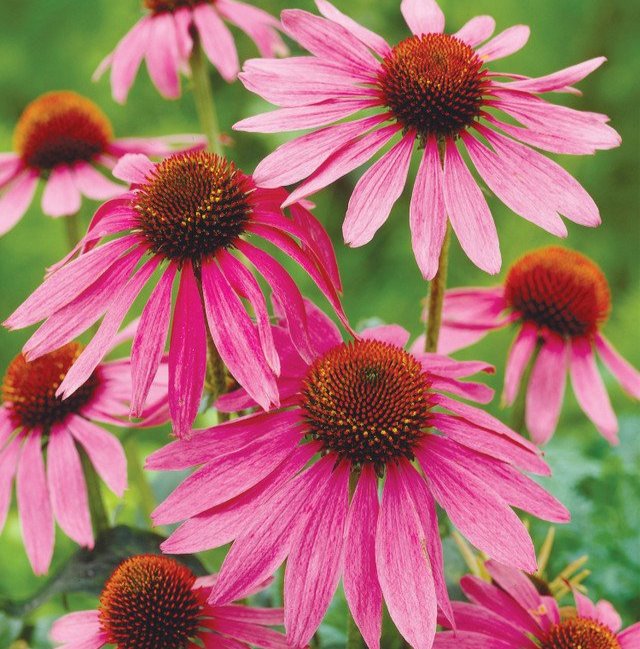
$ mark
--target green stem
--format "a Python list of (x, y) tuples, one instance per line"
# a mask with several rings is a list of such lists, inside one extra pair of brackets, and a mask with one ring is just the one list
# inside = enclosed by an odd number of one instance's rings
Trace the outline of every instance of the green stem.
[(526, 407), (526, 396), (527, 388), (535, 362), (541, 347), (541, 343), (539, 341), (521, 379), (519, 390), (513, 403), (511, 414), (510, 423), (511, 429), (523, 435), (526, 429), (525, 421)]
[(141, 509), (146, 521), (150, 523), (151, 519), (151, 515), (156, 506), (155, 498), (149, 482), (143, 469), (137, 440), (130, 436), (124, 444), (130, 481), (130, 483), (135, 485), (139, 496), (139, 500)]
[(190, 61), (193, 83), (193, 91), (197, 112), (202, 130), (208, 141), (210, 150), (219, 155), (223, 155), (223, 151), (217, 114), (205, 56), (200, 41), (196, 37)]
[(96, 538), (109, 529), (110, 525), (107, 511), (102, 494), (99, 479), (89, 458), (83, 449), (79, 449), (82, 464), (88, 492), (89, 508)]

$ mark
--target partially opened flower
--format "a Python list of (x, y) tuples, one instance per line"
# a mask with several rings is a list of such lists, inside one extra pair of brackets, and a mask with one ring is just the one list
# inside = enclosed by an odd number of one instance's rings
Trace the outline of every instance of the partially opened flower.
[[(284, 369), (278, 383), (281, 407), (197, 432), (189, 442), (177, 441), (150, 456), (147, 468), (167, 471), (201, 465), (153, 512), (156, 525), (186, 520), (163, 545), (164, 552), (187, 553), (220, 546), (235, 540), (222, 567), (209, 602), (227, 603), (271, 574), (287, 559), (284, 581), (285, 628), (294, 647), (307, 644), (323, 618), (342, 575), (350, 611), (370, 648), (379, 648), (383, 599), (398, 629), (413, 647), (430, 648), (435, 631), (437, 605), (452, 620), (444, 576), (435, 502), (444, 508), (455, 525), (480, 549), (513, 565), (535, 571), (535, 555), (528, 532), (510, 506), (515, 506), (547, 519), (567, 521), (567, 510), (519, 469), (548, 473), (535, 447), (490, 416), (444, 393), (486, 403), (493, 392), (483, 384), (459, 381), (463, 377), (492, 368), (480, 362), (457, 362), (443, 356), (404, 350), (409, 334), (397, 325), (368, 329), (358, 338), (346, 343), (326, 315), (307, 305), (314, 346), (313, 359), (303, 360), (280, 328), (273, 330)], [(255, 404), (243, 391), (224, 396), (218, 404), (220, 408), (243, 409)], [(383, 481), (382, 504), (377, 493)]]
[(640, 642), (640, 622), (621, 631), (622, 622), (618, 614), (609, 602), (601, 599), (596, 605), (585, 596), (574, 590), (575, 610), (560, 609), (554, 597), (540, 594), (529, 577), (519, 571), (490, 560), (486, 565), (492, 578), (492, 584), (476, 577), (466, 576), (461, 581), (461, 586), (470, 603), (452, 602), (457, 630), (437, 633), (434, 649), (637, 649)]
[(604, 437), (612, 443), (617, 443), (618, 423), (596, 363), (596, 353), (624, 389), (635, 398), (640, 399), (640, 373), (620, 356), (600, 331), (611, 311), (611, 298), (607, 279), (601, 270), (592, 260), (573, 250), (552, 246), (528, 253), (512, 265), (502, 286), (491, 288), (467, 288), (448, 291), (444, 303), (440, 350), (449, 353), (472, 344), (494, 330), (515, 322), (520, 328), (509, 354), (505, 376), (504, 401), (509, 405), (513, 403), (519, 391), (526, 368), (533, 360), (533, 368), (526, 390), (526, 425), (536, 443), (543, 444), (548, 441), (556, 429), (564, 397), (567, 370), (580, 406)]
[(257, 167), (254, 176), (260, 187), (284, 186), (305, 180), (290, 196), (290, 202), (313, 194), (373, 158), (385, 145), (394, 144), (359, 180), (350, 199), (343, 228), (346, 243), (355, 247), (368, 243), (385, 221), (405, 186), (414, 148), (423, 149), (411, 200), (410, 221), (414, 253), (423, 275), (430, 280), (435, 275), (448, 217), (464, 251), (477, 266), (490, 273), (499, 272), (501, 259), (496, 228), (486, 201), (462, 154), (466, 152), (485, 184), (513, 211), (557, 236), (568, 234), (560, 215), (587, 227), (601, 223), (597, 207), (582, 187), (557, 164), (530, 147), (558, 153), (585, 154), (618, 146), (621, 140), (604, 115), (580, 111), (549, 103), (537, 95), (549, 92), (578, 92), (572, 86), (602, 64), (603, 56), (537, 79), (490, 70), (486, 64), (514, 53), (526, 44), (530, 28), (517, 24), (491, 39), (496, 23), (490, 16), (476, 16), (454, 34), (443, 34), (445, 18), (435, 0), (403, 0), (400, 8), (413, 34), (392, 47), (381, 38), (337, 10), (328, 0), (315, 0), (324, 18), (297, 9), (282, 13), (283, 29), (312, 55), (278, 60), (248, 60), (240, 77), (246, 87), (281, 109), (241, 121), (234, 128), (247, 131), (276, 132), (322, 127), (281, 146)]
[(239, 71), (238, 55), (233, 36), (225, 24), (225, 20), (238, 27), (254, 41), (262, 56), (271, 56), (286, 54), (287, 50), (278, 32), (281, 27), (279, 20), (255, 6), (234, 0), (142, 0), (147, 12), (120, 41), (113, 52), (104, 59), (94, 75), (94, 80), (100, 77), (107, 68), (111, 67), (111, 86), (114, 99), (121, 103), (125, 102), (140, 65), (145, 59), (149, 74), (158, 91), (167, 98), (177, 98), (180, 94), (180, 72), (189, 72), (189, 61), (196, 39), (200, 42), (207, 57), (226, 81), (234, 81)]
[(114, 572), (106, 583), (101, 595), (98, 610), (76, 612), (64, 616), (52, 626), (51, 636), (59, 649), (100, 649), (104, 647), (119, 649), (242, 649), (253, 647), (265, 649), (288, 649), (283, 635), (268, 627), (282, 624), (282, 609), (259, 608), (236, 604), (213, 606), (206, 602), (216, 577), (198, 578), (185, 566), (172, 558), (155, 555), (138, 555), (125, 560)]
[[(56, 391), (72, 364), (83, 351), (79, 343), (70, 343), (30, 363), (21, 353), (9, 364), (2, 386), (2, 405), (0, 409), (0, 531), (4, 526), (11, 500), (12, 486), (15, 477), (18, 510), (26, 552), (35, 573), (42, 574), (48, 571), (54, 547), (54, 518), (66, 535), (82, 546), (93, 547), (94, 541), (85, 478), (79, 450), (83, 452), (107, 486), (118, 496), (122, 496), (127, 484), (127, 469), (124, 451), (118, 439), (103, 428), (102, 423), (130, 428), (128, 399), (131, 389), (129, 359), (106, 362), (98, 366), (70, 398), (63, 400), (56, 396)], [(148, 406), (143, 415), (142, 425), (154, 425), (168, 420), (166, 405), (166, 370), (159, 373), (152, 387)]]
[(0, 234), (7, 232), (19, 221), (29, 207), (40, 179), (45, 181), (42, 203), (42, 212), (53, 217), (68, 216), (80, 211), (82, 195), (94, 200), (103, 200), (123, 193), (125, 188), (107, 178), (104, 172), (112, 169), (118, 159), (126, 153), (143, 153), (149, 155), (167, 155), (175, 146), (202, 146), (202, 138), (191, 136), (115, 139), (111, 123), (99, 107), (87, 98), (70, 91), (56, 91), (44, 94), (29, 104), (20, 117), (14, 133), (14, 153), (0, 153)]
[[(175, 278), (179, 275), (179, 287), (173, 313), (169, 354), (169, 400), (175, 433), (180, 437), (188, 433), (199, 408), (206, 372), (207, 338), (209, 334), (229, 371), (264, 409), (279, 402), (275, 378), (280, 371), (280, 361), (275, 349), (266, 301), (258, 281), (240, 259), (247, 260), (270, 285), (274, 299), (284, 310), (291, 338), (305, 359), (312, 358), (303, 299), (294, 281), (281, 264), (247, 239), (253, 237), (271, 244), (304, 267), (346, 323), (338, 295), (340, 281), (332, 245), (324, 229), (305, 208), (295, 203), (286, 217), (279, 206), (286, 197), (285, 190), (262, 190), (232, 163), (207, 151), (172, 155), (156, 165), (141, 155), (123, 158), (115, 174), (131, 183), (131, 191), (102, 205), (81, 245), (84, 253), (55, 270), (6, 322), (10, 328), (21, 328), (48, 319), (23, 348), (27, 356), (33, 359), (63, 344), (104, 316), (98, 331), (60, 385), (56, 394), (69, 397), (84, 383), (100, 361), (138, 295), (155, 273), (160, 277), (143, 310), (133, 344), (131, 365), (133, 374), (132, 414), (139, 414), (164, 350), (172, 311), (171, 293)], [(254, 323), (240, 298), (246, 299), (256, 317)], [(102, 237), (111, 237), (108, 242), (95, 246)]]

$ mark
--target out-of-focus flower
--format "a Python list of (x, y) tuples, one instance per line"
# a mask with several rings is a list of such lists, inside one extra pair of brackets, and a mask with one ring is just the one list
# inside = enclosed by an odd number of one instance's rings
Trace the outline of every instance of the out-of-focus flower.
[(11, 500), (12, 486), (15, 477), (18, 509), (26, 552), (35, 573), (42, 574), (48, 571), (54, 547), (54, 518), (66, 535), (82, 546), (93, 547), (94, 541), (85, 479), (79, 451), (80, 447), (96, 471), (113, 493), (121, 497), (127, 485), (127, 467), (124, 451), (118, 439), (100, 425), (107, 424), (123, 427), (160, 424), (168, 420), (166, 365), (162, 367), (152, 385), (147, 406), (142, 413), (142, 423), (134, 424), (128, 421), (131, 384), (129, 358), (99, 364), (71, 397), (63, 400), (56, 395), (58, 387), (83, 348), (79, 343), (70, 343), (31, 362), (20, 353), (9, 365), (2, 386), (3, 403), (0, 409), (0, 531), (4, 525)]
[[(567, 521), (570, 515), (563, 506), (520, 470), (549, 473), (536, 447), (481, 410), (459, 401), (456, 396), (485, 403), (493, 394), (483, 383), (461, 382), (460, 378), (493, 368), (481, 362), (460, 362), (416, 349), (404, 350), (410, 334), (397, 325), (376, 327), (347, 343), (326, 316), (307, 302), (314, 357), (303, 360), (280, 327), (273, 328), (283, 370), (278, 382), (281, 408), (254, 414), (194, 434), (189, 443), (178, 441), (151, 455), (146, 465), (153, 470), (175, 470), (203, 464), (154, 511), (156, 524), (186, 520), (162, 547), (167, 552), (188, 553), (233, 542), (209, 601), (224, 604), (273, 573), (288, 556), (284, 580), (285, 626), (293, 647), (307, 643), (321, 622), (342, 575), (349, 608), (369, 647), (379, 648), (383, 599), (398, 629), (412, 646), (429, 647), (435, 632), (437, 604), (450, 621), (452, 617), (443, 571), (442, 551), (434, 502), (438, 501), (455, 525), (479, 548), (505, 562), (534, 571), (537, 563), (529, 534), (510, 506), (516, 506), (548, 520)], [(219, 399), (218, 408), (245, 409), (256, 404), (242, 389)], [(381, 505), (378, 496), (379, 485), (385, 477)]]
[(99, 169), (111, 170), (119, 158), (128, 153), (141, 153), (149, 155), (166, 155), (176, 148), (203, 147), (203, 137), (187, 135), (166, 137), (114, 139), (112, 127), (107, 117), (97, 105), (85, 97), (69, 91), (55, 91), (44, 94), (29, 104), (20, 117), (14, 133), (14, 153), (0, 153), (0, 235), (11, 229), (29, 208), (40, 178), (45, 181), (42, 203), (42, 212), (53, 217), (68, 216), (80, 211), (82, 195), (94, 200), (108, 199), (124, 192), (126, 188), (109, 180)]
[(323, 127), (285, 144), (261, 162), (253, 175), (259, 187), (285, 186), (306, 179), (288, 198), (291, 202), (313, 194), (363, 164), (400, 134), (399, 140), (360, 178), (350, 199), (343, 227), (344, 240), (353, 247), (368, 243), (385, 221), (405, 186), (416, 142), (423, 151), (411, 201), (410, 220), (414, 254), (425, 278), (435, 277), (448, 217), (464, 251), (477, 266), (493, 275), (500, 270), (501, 258), (496, 227), (482, 192), (461, 154), (466, 152), (484, 182), (511, 210), (557, 236), (568, 235), (560, 215), (591, 228), (601, 223), (597, 206), (584, 189), (557, 164), (530, 147), (558, 153), (585, 154), (618, 146), (621, 138), (608, 124), (606, 115), (579, 111), (547, 102), (537, 95), (550, 92), (579, 92), (572, 87), (605, 61), (601, 56), (538, 79), (489, 70), (486, 64), (514, 53), (526, 44), (530, 28), (518, 24), (491, 38), (496, 22), (489, 16), (476, 16), (454, 34), (443, 34), (445, 18), (435, 0), (403, 0), (400, 7), (413, 35), (392, 47), (381, 38), (337, 10), (328, 0), (315, 0), (324, 18), (297, 9), (282, 13), (283, 29), (312, 55), (278, 60), (248, 60), (240, 77), (246, 87), (281, 109), (244, 120), (234, 126), (240, 131), (277, 132)]
[(283, 635), (268, 627), (282, 624), (282, 610), (259, 608), (234, 604), (215, 606), (207, 604), (207, 597), (215, 581), (215, 576), (197, 579), (188, 568), (172, 558), (155, 555), (138, 555), (124, 561), (109, 578), (101, 595), (98, 610), (76, 612), (64, 616), (53, 625), (51, 635), (59, 649), (100, 649), (107, 646), (121, 649), (247, 649), (251, 646), (263, 649), (288, 649)]
[[(264, 409), (279, 403), (275, 377), (280, 373), (280, 360), (275, 348), (266, 301), (258, 281), (232, 250), (248, 261), (271, 286), (273, 298), (284, 310), (291, 339), (304, 358), (312, 357), (303, 298), (287, 270), (269, 254), (248, 241), (251, 236), (274, 245), (306, 270), (347, 325), (338, 295), (340, 281), (332, 243), (319, 222), (301, 204), (292, 205), (289, 219), (279, 208), (287, 194), (284, 190), (257, 189), (251, 177), (223, 158), (203, 151), (172, 155), (156, 165), (143, 155), (124, 157), (114, 171), (116, 176), (132, 184), (129, 192), (104, 204), (97, 212), (87, 234), (80, 244), (83, 254), (57, 268), (5, 323), (11, 328), (21, 328), (48, 318), (23, 348), (28, 358), (35, 358), (68, 341), (91, 326), (104, 314), (100, 328), (58, 388), (57, 394), (68, 398), (86, 381), (104, 355), (131, 306), (153, 275), (159, 271), (160, 277), (142, 313), (133, 344), (131, 366), (133, 374), (132, 413), (138, 415), (164, 350), (172, 309), (171, 293), (176, 275), (180, 278), (171, 331), (169, 358), (169, 401), (175, 433), (182, 437), (189, 432), (201, 400), (206, 370), (208, 332), (228, 370)], [(240, 299), (247, 299), (256, 317), (254, 322)], [(111, 237), (107, 243), (95, 246), (102, 237)]]
[(110, 66), (112, 94), (115, 100), (121, 103), (125, 102), (140, 65), (145, 59), (149, 74), (158, 91), (166, 98), (177, 98), (180, 94), (180, 72), (189, 72), (189, 60), (194, 47), (194, 37), (199, 40), (207, 57), (226, 81), (234, 81), (239, 71), (238, 56), (233, 36), (225, 24), (224, 19), (237, 26), (255, 42), (262, 56), (286, 55), (287, 49), (278, 32), (281, 27), (279, 20), (256, 6), (234, 0), (143, 0), (144, 7), (148, 11), (120, 41), (113, 52), (102, 61), (94, 76), (97, 81)]
[(443, 321), (439, 349), (446, 354), (472, 344), (491, 331), (516, 322), (520, 328), (509, 354), (505, 376), (504, 401), (509, 405), (513, 403), (519, 391), (526, 368), (533, 359), (533, 367), (526, 390), (526, 426), (537, 444), (545, 444), (555, 431), (563, 402), (567, 371), (571, 377), (571, 381), (578, 403), (603, 436), (612, 443), (617, 443), (618, 424), (595, 360), (596, 351), (605, 365), (625, 390), (640, 400), (640, 373), (619, 355), (602, 333), (601, 329), (611, 310), (610, 290), (604, 273), (592, 260), (574, 251), (554, 246), (527, 253), (510, 268), (503, 285), (495, 288), (465, 288), (448, 291), (444, 300)]

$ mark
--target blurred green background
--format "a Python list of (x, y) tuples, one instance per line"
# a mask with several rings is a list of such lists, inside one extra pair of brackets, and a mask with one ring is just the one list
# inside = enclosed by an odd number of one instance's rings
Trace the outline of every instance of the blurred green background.
[[(493, 68), (537, 77), (600, 54), (610, 61), (580, 85), (585, 97), (564, 96), (559, 100), (569, 105), (608, 114), (624, 140), (621, 148), (591, 157), (563, 157), (559, 162), (581, 181), (600, 206), (604, 224), (595, 231), (570, 224), (567, 245), (589, 255), (602, 266), (611, 284), (614, 310), (604, 332), (632, 364), (640, 366), (640, 254), (638, 153), (640, 149), (638, 68), (640, 63), (637, 29), (640, 18), (640, 3), (623, 0), (440, 0), (451, 32), (475, 14), (488, 13), (496, 17), (499, 30), (519, 22), (531, 25), (532, 35), (526, 48)], [(199, 129), (186, 79), (181, 101), (164, 102), (152, 86), (144, 69), (138, 76), (126, 106), (113, 103), (106, 78), (96, 85), (89, 80), (98, 63), (141, 15), (138, 0), (0, 0), (0, 151), (11, 151), (13, 127), (25, 105), (40, 94), (54, 89), (73, 89), (95, 100), (111, 118), (117, 137), (195, 132)], [(556, 476), (545, 485), (565, 502), (574, 514), (572, 524), (559, 528), (551, 572), (583, 554), (590, 554), (592, 575), (587, 582), (592, 596), (610, 599), (629, 623), (640, 616), (640, 420), (637, 407), (608, 375), (604, 377), (621, 424), (621, 447), (611, 449), (579, 410), (569, 389), (558, 432), (545, 451)], [(355, 324), (374, 318), (401, 323), (416, 334), (420, 332), (419, 312), (427, 290), (410, 251), (407, 191), (390, 218), (369, 246), (348, 250), (342, 243), (340, 227), (350, 192), (361, 170), (318, 195), (316, 212), (334, 239), (344, 281), (346, 311)], [(27, 215), (0, 243), (0, 316), (5, 317), (41, 282), (44, 268), (59, 259), (66, 250), (64, 224), (41, 215), (38, 195)], [(265, 136), (230, 132), (232, 123), (269, 108), (257, 97), (248, 93), (239, 83), (228, 85), (212, 74), (222, 128), (235, 139), (229, 155), (247, 171), (289, 135)], [(27, 598), (46, 582), (33, 576), (23, 551), (14, 508), (0, 540), (0, 600)], [(499, 230), (505, 268), (527, 249), (556, 242), (554, 238), (514, 215), (495, 198), (488, 199)], [(338, 7), (395, 43), (407, 35), (396, 0), (335, 0)], [(495, 333), (461, 357), (488, 360), (499, 368), (491, 383), (499, 389), (506, 353), (513, 331)], [(496, 281), (473, 266), (453, 243), (449, 285), (490, 285)], [(47, 646), (43, 631), (50, 620), (64, 610), (61, 597), (29, 617), (35, 628), (33, 646)], [(28, 332), (7, 333), (0, 329), (0, 372), (6, 367), (28, 336)], [(326, 646), (340, 647), (344, 612), (339, 600), (323, 632)], [(118, 511), (118, 521), (141, 523), (136, 491), (130, 490)], [(311, 0), (262, 0), (254, 3), (276, 14), (288, 7), (314, 8)], [(73, 545), (58, 533), (54, 571), (74, 551)], [(18, 625), (0, 617), (0, 649), (17, 633)], [(454, 550), (448, 546), (448, 570), (453, 584), (464, 570)], [(145, 451), (164, 443), (167, 432), (142, 434)], [(242, 59), (257, 55), (247, 38), (235, 31)], [(299, 273), (295, 276), (311, 297), (318, 297), (307, 278)], [(539, 543), (547, 530), (544, 524), (532, 523), (533, 535)], [(82, 219), (86, 222), (97, 205), (84, 201)], [(159, 493), (169, 488), (170, 477), (153, 485)], [(497, 398), (490, 409), (508, 419), (509, 414), (500, 412)], [(206, 557), (211, 569), (220, 557)]]

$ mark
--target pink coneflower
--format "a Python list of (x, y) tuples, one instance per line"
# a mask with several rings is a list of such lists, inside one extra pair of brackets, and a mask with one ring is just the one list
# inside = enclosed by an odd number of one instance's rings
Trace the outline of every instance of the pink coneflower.
[(40, 177), (46, 182), (42, 199), (42, 211), (53, 218), (77, 213), (80, 209), (82, 195), (94, 200), (111, 198), (126, 191), (122, 185), (112, 182), (99, 171), (100, 167), (111, 170), (120, 157), (128, 153), (143, 153), (149, 155), (165, 155), (170, 153), (173, 144), (186, 146), (190, 137), (192, 146), (202, 146), (202, 139), (191, 136), (164, 138), (138, 138), (114, 139), (112, 127), (108, 119), (98, 106), (88, 99), (71, 91), (57, 91), (44, 94), (29, 104), (20, 117), (14, 133), (14, 153), (0, 154), (0, 235), (11, 229), (30, 207)]
[(509, 354), (505, 376), (504, 401), (510, 406), (518, 394), (524, 373), (533, 357), (534, 363), (526, 394), (526, 425), (536, 444), (545, 444), (556, 430), (564, 395), (567, 370), (579, 405), (604, 437), (612, 443), (617, 443), (618, 424), (595, 360), (596, 350), (605, 365), (628, 393), (640, 400), (640, 373), (622, 358), (600, 331), (611, 310), (610, 290), (605, 275), (595, 263), (580, 253), (559, 247), (546, 247), (527, 254), (512, 265), (502, 286), (491, 288), (467, 288), (448, 291), (445, 297), (440, 350), (449, 353), (474, 343), (489, 332), (515, 322), (521, 326)]
[[(281, 364), (275, 349), (265, 297), (255, 277), (232, 251), (249, 261), (272, 288), (274, 301), (284, 309), (291, 338), (303, 357), (312, 358), (302, 295), (290, 275), (272, 256), (246, 239), (250, 234), (277, 247), (307, 271), (346, 323), (338, 295), (340, 283), (333, 247), (324, 229), (306, 209), (296, 203), (291, 208), (291, 218), (284, 216), (279, 206), (286, 197), (286, 191), (257, 189), (252, 179), (222, 157), (206, 152), (190, 152), (169, 157), (156, 165), (142, 155), (124, 157), (114, 173), (131, 184), (130, 192), (101, 206), (83, 242), (85, 251), (103, 236), (112, 240), (87, 251), (54, 271), (5, 323), (12, 328), (21, 328), (48, 318), (23, 348), (29, 358), (37, 357), (84, 331), (104, 315), (100, 328), (58, 388), (58, 394), (67, 398), (87, 379), (105, 353), (133, 302), (158, 269), (161, 275), (143, 311), (133, 344), (131, 365), (133, 374), (132, 414), (138, 414), (163, 353), (170, 322), (172, 285), (179, 274), (179, 287), (173, 314), (169, 356), (169, 401), (176, 435), (187, 435), (200, 405), (206, 370), (207, 330), (228, 370), (264, 409), (279, 402), (275, 379)], [(255, 314), (257, 328), (240, 299), (246, 299)]]
[[(35, 573), (43, 574), (48, 571), (54, 547), (54, 517), (65, 534), (82, 546), (93, 547), (94, 540), (88, 503), (87, 489), (78, 447), (82, 448), (98, 474), (116, 495), (122, 496), (127, 483), (127, 469), (124, 451), (118, 439), (99, 425), (104, 423), (130, 428), (128, 400), (131, 389), (129, 358), (100, 364), (70, 398), (63, 400), (55, 395), (62, 380), (82, 351), (82, 345), (70, 343), (30, 363), (21, 353), (9, 364), (2, 386), (3, 403), (0, 409), (0, 531), (4, 525), (11, 500), (12, 484), (15, 476), (18, 508), (26, 552)], [(166, 377), (159, 376), (155, 382), (148, 407), (143, 415), (143, 424), (150, 425), (166, 422)]]
[(471, 603), (452, 602), (457, 630), (437, 633), (433, 649), (637, 649), (640, 642), (640, 622), (622, 631), (621, 618), (609, 602), (601, 599), (596, 605), (585, 596), (574, 590), (576, 610), (569, 612), (565, 609), (560, 609), (554, 597), (540, 594), (529, 577), (519, 571), (490, 560), (486, 565), (492, 579), (492, 584), (473, 576), (466, 576), (461, 581), (461, 587)]
[[(188, 443), (179, 440), (150, 456), (147, 467), (166, 471), (201, 464), (153, 513), (157, 525), (187, 519), (162, 547), (166, 552), (187, 553), (235, 542), (226, 557), (209, 602), (227, 603), (274, 572), (287, 559), (284, 588), (285, 626), (292, 646), (306, 644), (320, 624), (342, 575), (348, 604), (369, 648), (379, 648), (383, 599), (401, 634), (417, 649), (430, 648), (435, 631), (437, 603), (449, 620), (452, 616), (444, 577), (435, 501), (446, 510), (451, 520), (479, 549), (508, 563), (535, 571), (536, 559), (528, 532), (510, 506), (515, 506), (547, 519), (568, 521), (567, 509), (518, 469), (549, 473), (535, 447), (487, 414), (443, 393), (483, 402), (490, 400), (493, 392), (483, 384), (461, 382), (460, 377), (493, 369), (481, 362), (456, 362), (439, 355), (404, 350), (410, 334), (396, 325), (372, 328), (346, 344), (330, 319), (308, 305), (314, 348), (313, 359), (303, 360), (279, 327), (273, 330), (284, 369), (279, 381), (281, 408), (254, 414), (196, 433)], [(251, 407), (253, 402), (242, 391), (225, 396), (217, 405), (231, 409)], [(382, 504), (377, 496), (380, 483), (384, 480)]]
[(234, 127), (246, 131), (277, 132), (320, 127), (368, 111), (366, 116), (321, 128), (281, 146), (257, 167), (254, 176), (260, 187), (284, 186), (306, 179), (289, 197), (291, 202), (306, 197), (365, 163), (397, 136), (401, 138), (360, 178), (350, 199), (342, 232), (347, 243), (355, 247), (369, 242), (385, 221), (404, 188), (415, 144), (423, 151), (411, 201), (410, 220), (414, 253), (423, 275), (430, 280), (436, 273), (448, 217), (464, 251), (478, 267), (495, 274), (502, 266), (497, 231), (480, 187), (460, 154), (466, 152), (487, 186), (513, 211), (557, 236), (568, 235), (560, 214), (582, 225), (595, 226), (601, 223), (597, 207), (582, 187), (558, 165), (529, 147), (560, 153), (585, 154), (618, 146), (621, 140), (604, 115), (579, 111), (549, 103), (536, 95), (549, 92), (579, 92), (571, 87), (603, 63), (603, 56), (537, 79), (488, 70), (486, 63), (505, 57), (525, 46), (530, 28), (518, 24), (490, 40), (496, 22), (489, 16), (476, 16), (453, 35), (443, 33), (445, 17), (434, 0), (403, 0), (400, 8), (413, 34), (393, 47), (336, 9), (328, 0), (315, 0), (325, 19), (297, 9), (282, 12), (283, 29), (313, 56), (274, 60), (248, 60), (240, 77), (247, 88), (282, 109), (242, 121)]
[(108, 646), (117, 649), (239, 649), (254, 647), (265, 649), (288, 649), (284, 636), (268, 627), (282, 624), (282, 610), (259, 608), (241, 605), (211, 606), (206, 601), (216, 577), (197, 578), (188, 568), (172, 558), (155, 555), (138, 555), (125, 560), (109, 578), (101, 595), (98, 610), (76, 612), (67, 615), (53, 624), (51, 636), (61, 649), (100, 649)]
[(234, 81), (239, 71), (238, 55), (233, 37), (223, 20), (227, 20), (238, 27), (254, 41), (263, 57), (287, 54), (287, 49), (277, 31), (282, 26), (278, 20), (263, 10), (251, 5), (233, 0), (144, 0), (143, 5), (149, 12), (137, 22), (99, 66), (93, 80), (99, 79), (107, 68), (111, 66), (111, 86), (114, 99), (121, 103), (125, 102), (140, 65), (144, 58), (151, 78), (158, 91), (167, 98), (177, 98), (180, 94), (180, 72), (189, 71), (189, 61), (194, 45), (194, 35), (198, 38), (207, 57), (226, 81)]

